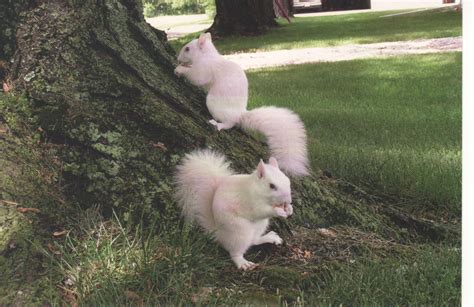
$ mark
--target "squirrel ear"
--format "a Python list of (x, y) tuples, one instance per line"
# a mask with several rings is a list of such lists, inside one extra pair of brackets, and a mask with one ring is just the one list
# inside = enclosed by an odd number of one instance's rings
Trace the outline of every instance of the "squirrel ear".
[(198, 41), (199, 47), (201, 48), (207, 40), (211, 40), (211, 34), (209, 33), (202, 33), (199, 38)]
[(269, 162), (269, 164), (279, 169), (279, 166), (277, 161), (274, 157), (270, 157)]
[(264, 177), (265, 173), (265, 169), (263, 160), (260, 160), (260, 161), (257, 167), (257, 177), (260, 179)]

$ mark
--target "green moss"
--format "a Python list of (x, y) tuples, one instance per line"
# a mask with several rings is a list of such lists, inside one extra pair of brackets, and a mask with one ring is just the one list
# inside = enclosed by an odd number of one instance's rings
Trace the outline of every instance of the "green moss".
[(6, 205), (0, 204), (0, 254), (5, 254), (10, 250), (14, 250), (19, 243), (17, 242), (28, 238), (31, 233), (32, 228), (30, 224), (26, 218), (21, 214), (17, 212), (15, 206), (11, 205)]
[[(28, 102), (23, 96), (0, 95), (0, 127), (2, 131), (0, 138), (0, 304), (41, 304), (46, 301), (53, 302), (57, 300), (59, 295), (55, 285), (60, 277), (50, 274), (50, 268), (49, 261), (44, 252), (51, 240), (51, 233), (64, 227), (65, 219), (72, 208), (71, 204), (66, 203), (61, 192), (60, 181), (60, 166), (57, 162), (56, 149), (50, 145), (44, 144), (41, 130), (31, 130), (30, 125), (35, 120), (30, 111)], [(17, 207), (34, 208), (40, 211), (21, 213), (17, 211)]]
[(44, 301), (53, 302), (58, 299), (58, 293), (48, 272), (48, 261), (42, 250), (44, 237), (44, 233), (37, 231), (35, 218), (29, 218), (22, 214), (17, 212), (15, 207), (10, 205), (5, 206), (0, 204), (0, 304), (42, 304)]

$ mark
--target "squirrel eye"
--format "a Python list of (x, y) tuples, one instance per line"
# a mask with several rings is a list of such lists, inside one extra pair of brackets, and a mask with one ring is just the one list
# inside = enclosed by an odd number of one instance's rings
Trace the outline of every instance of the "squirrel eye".
[(190, 50), (189, 47), (185, 47), (185, 50), (186, 52)]
[(270, 189), (275, 190), (277, 190), (277, 187), (272, 183), (269, 184)]

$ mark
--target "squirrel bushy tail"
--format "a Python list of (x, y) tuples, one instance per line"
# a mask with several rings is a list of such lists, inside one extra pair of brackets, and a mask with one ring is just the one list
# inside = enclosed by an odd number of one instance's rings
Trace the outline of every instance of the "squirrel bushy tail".
[(307, 138), (305, 128), (303, 123), (297, 114), (288, 109), (275, 107), (262, 107), (254, 109), (243, 114), (240, 118), (240, 124), (242, 128), (259, 131), (266, 137), (271, 153), (277, 160), (282, 170), (291, 175), (298, 176), (308, 175)]
[(184, 158), (181, 164), (177, 167), (177, 171), (175, 175), (176, 197), (179, 204), (182, 208), (182, 214), (189, 222), (196, 222), (205, 229), (211, 232), (215, 230), (215, 224), (212, 209), (212, 204), (215, 191), (220, 180), (224, 177), (233, 175), (230, 165), (222, 154), (209, 150), (200, 150), (187, 154)]

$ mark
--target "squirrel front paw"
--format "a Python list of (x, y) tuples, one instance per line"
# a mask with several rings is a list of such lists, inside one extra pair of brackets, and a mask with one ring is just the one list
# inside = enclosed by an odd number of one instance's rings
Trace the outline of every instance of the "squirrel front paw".
[(274, 210), (276, 214), (276, 216), (284, 217), (284, 218), (288, 217), (288, 215), (286, 211), (285, 212), (284, 208), (280, 207), (275, 207)]
[(180, 76), (182, 76), (183, 75), (186, 68), (182, 65), (178, 65), (175, 69), (174, 71), (175, 75)]
[(273, 231), (270, 231), (270, 232), (263, 236), (265, 243), (269, 243), (273, 244), (278, 245), (282, 244), (283, 240), (278, 234)]
[(280, 216), (286, 218), (291, 215), (293, 214), (293, 210), (292, 205), (288, 204), (283, 205), (285, 206), (274, 206), (274, 210), (276, 214), (276, 216)]

